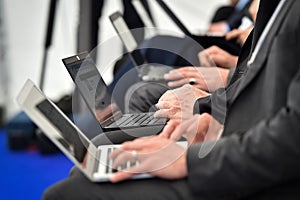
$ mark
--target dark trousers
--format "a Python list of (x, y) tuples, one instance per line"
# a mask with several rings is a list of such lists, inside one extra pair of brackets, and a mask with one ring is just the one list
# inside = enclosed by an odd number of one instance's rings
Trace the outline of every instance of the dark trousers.
[(108, 182), (102, 183), (94, 183), (90, 181), (75, 167), (71, 172), (68, 178), (52, 186), (45, 191), (43, 195), (43, 200), (84, 200), (88, 199), (103, 200), (111, 199), (109, 200), (133, 200), (137, 199), (152, 200), (187, 200), (194, 199), (192, 194), (188, 186), (187, 180), (169, 181), (155, 178), (151, 179), (137, 180), (133, 180), (125, 181), (120, 183), (114, 184)]

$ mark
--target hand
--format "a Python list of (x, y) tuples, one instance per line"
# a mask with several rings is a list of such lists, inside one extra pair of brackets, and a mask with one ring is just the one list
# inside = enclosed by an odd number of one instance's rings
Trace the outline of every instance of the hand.
[[(121, 148), (113, 152), (109, 157), (114, 160), (113, 168), (120, 166), (129, 161), (138, 161), (140, 165), (135, 165), (134, 167), (115, 173), (110, 179), (111, 182), (119, 182), (128, 179), (136, 174), (143, 173), (149, 173), (155, 176), (166, 179), (179, 179), (187, 177), (186, 156), (186, 149), (181, 146), (177, 145), (174, 141), (166, 139), (156, 136), (152, 137), (142, 138), (129, 142), (123, 143)], [(131, 153), (134, 152), (134, 155)]]
[(205, 113), (201, 115), (194, 115), (191, 119), (183, 121), (175, 120), (170, 120), (159, 135), (159, 136), (163, 138), (167, 138), (173, 140), (178, 140), (182, 137), (186, 138), (189, 144), (189, 145), (205, 141), (210, 141), (217, 140), (219, 136), (219, 132), (222, 128), (222, 127), (217, 121), (213, 119), (211, 115)]
[(238, 2), (240, 0), (231, 0), (230, 2), (232, 6), (235, 6)]
[(113, 116), (115, 116), (120, 113), (117, 112), (120, 112), (116, 104), (114, 103), (113, 103), (104, 108), (96, 108), (94, 111), (94, 113), (98, 121), (102, 123), (102, 122), (106, 120), (110, 117)]
[(212, 92), (221, 87), (226, 87), (229, 71), (230, 70), (216, 67), (183, 67), (181, 68), (170, 71), (168, 74), (165, 75), (165, 80), (169, 81), (168, 82), (168, 86), (172, 88), (180, 87), (188, 83), (189, 83), (192, 79), (194, 83), (193, 86), (197, 88), (205, 91)]
[(219, 33), (224, 34), (228, 32), (228, 25), (225, 21), (221, 21), (221, 22), (212, 23), (209, 27), (207, 31), (208, 32), (215, 33)]
[(259, 9), (259, 0), (253, 0), (249, 8), (249, 10), (248, 10), (254, 22), (256, 21), (258, 9)]
[(195, 102), (198, 98), (205, 97), (209, 95), (210, 94), (206, 92), (198, 89), (188, 84), (173, 90), (169, 90), (163, 94), (156, 105), (156, 106), (159, 110), (154, 114), (154, 117), (166, 117), (170, 119), (187, 119), (193, 116), (193, 107)]
[[(213, 46), (208, 48), (203, 51), (201, 51), (198, 55), (201, 65), (207, 66), (212, 60), (216, 66), (223, 68), (231, 68), (236, 66), (237, 65), (238, 57), (232, 55), (227, 52), (216, 46)], [(210, 61), (208, 64), (207, 60), (211, 60)]]
[(248, 27), (247, 29), (243, 30), (239, 29), (235, 29), (226, 34), (226, 40), (231, 40), (236, 39), (236, 42), (242, 46), (243, 46), (245, 42), (253, 28), (253, 26)]

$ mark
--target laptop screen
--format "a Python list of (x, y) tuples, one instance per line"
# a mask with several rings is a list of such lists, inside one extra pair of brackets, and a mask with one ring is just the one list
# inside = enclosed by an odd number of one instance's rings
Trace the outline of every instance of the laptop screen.
[[(128, 51), (129, 55), (133, 62), (136, 66), (140, 66), (147, 63), (147, 61), (146, 59), (138, 48), (137, 49), (138, 45), (134, 37), (134, 36), (128, 27), (121, 13), (117, 11), (111, 15), (109, 17), (113, 26), (121, 40), (127, 51)], [(141, 30), (137, 30), (135, 31), (139, 31)]]
[(39, 103), (36, 107), (49, 121), (52, 125), (56, 127), (61, 134), (61, 138), (58, 139), (62, 146), (63, 146), (70, 152), (79, 162), (83, 162), (84, 156), (86, 152), (86, 147), (88, 147), (89, 143), (82, 138), (79, 137), (79, 133), (78, 132), (58, 111), (47, 99), (46, 99)]
[(86, 55), (82, 56), (82, 55), (75, 61), (70, 58), (62, 59), (70, 75), (74, 81), (87, 105), (97, 120), (100, 124), (102, 128), (113, 122), (117, 119), (123, 114), (113, 99), (109, 91), (107, 86), (101, 76), (95, 64), (92, 59)]

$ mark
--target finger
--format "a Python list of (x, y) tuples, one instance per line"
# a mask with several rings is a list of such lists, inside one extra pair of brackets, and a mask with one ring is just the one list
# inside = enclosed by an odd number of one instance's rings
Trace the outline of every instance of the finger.
[(145, 168), (146, 169), (148, 164), (145, 162), (128, 169), (126, 169), (122, 171), (120, 171), (112, 175), (114, 176), (110, 177), (110, 181), (114, 183), (126, 180), (130, 178), (135, 175), (139, 174), (140, 173), (144, 173), (146, 172)]
[(194, 77), (195, 75), (195, 74), (199, 73), (199, 69), (201, 68), (197, 67), (194, 67), (195, 66), (191, 67), (184, 67), (176, 69), (177, 74), (180, 74), (181, 76), (177, 78), (180, 79), (178, 78)]
[(184, 122), (182, 123), (175, 129), (170, 137), (170, 139), (176, 141), (180, 139), (185, 133), (185, 129), (186, 125), (184, 124), (187, 122)]
[(133, 150), (141, 152), (145, 149), (149, 147), (149, 146), (152, 147), (153, 145), (153, 144), (157, 143), (157, 140), (161, 140), (162, 139), (157, 136), (150, 136), (148, 137), (144, 137), (137, 139), (132, 142), (127, 142), (123, 143), (122, 148), (127, 151), (131, 151)]
[(237, 43), (241, 45), (243, 45), (245, 41), (245, 39), (243, 35), (240, 35), (237, 39)]
[(137, 159), (136, 151), (133, 151), (136, 153), (134, 153), (127, 151), (123, 151), (123, 152), (118, 155), (118, 156), (114, 158), (113, 165), (112, 167), (115, 169), (116, 169), (120, 166), (128, 162), (135, 162)]
[(180, 118), (181, 114), (180, 116), (180, 110), (181, 112), (180, 108), (174, 107), (169, 108), (171, 109), (164, 109), (157, 111), (154, 115), (154, 117), (159, 118), (163, 118), (176, 119)]
[(141, 137), (143, 138), (139, 138), (132, 141), (124, 142), (121, 146), (121, 147), (116, 149), (112, 152), (110, 153), (109, 157), (110, 159), (114, 159), (118, 156), (125, 151), (131, 151), (135, 150), (136, 151), (141, 150), (142, 147), (143, 149), (143, 142), (149, 137)]
[(160, 100), (162, 101), (160, 101), (156, 104), (155, 105), (157, 109), (168, 109), (172, 106), (171, 105), (170, 101)]
[(182, 73), (182, 77), (181, 79), (197, 78), (201, 77), (202, 75), (203, 67), (201, 68), (190, 71), (187, 71)]
[(170, 120), (164, 128), (162, 132), (158, 135), (161, 137), (166, 138), (170, 138), (171, 135), (176, 128), (180, 123), (180, 121), (178, 120)]
[(213, 54), (210, 56), (211, 58), (214, 62), (216, 66), (228, 68), (226, 61), (228, 60), (225, 59), (224, 61), (224, 56), (220, 54)]
[(197, 118), (198, 115), (194, 115), (191, 119), (187, 120), (186, 120), (180, 124), (180, 128), (179, 128), (173, 132), (175, 133), (172, 134), (173, 138), (171, 136), (171, 139), (176, 140), (180, 139), (180, 137), (184, 137), (187, 138), (186, 135), (186, 134), (190, 134), (196, 131), (197, 129), (197, 125), (196, 127), (198, 121)]
[(203, 141), (204, 135), (204, 126), (203, 128), (199, 126), (199, 117), (195, 117), (193, 120), (192, 118), (193, 122), (192, 122), (190, 127), (189, 125), (186, 129), (187, 134), (184, 135), (184, 136), (188, 141), (189, 144), (191, 144), (195, 142), (200, 142), (200, 138), (202, 138), (201, 141)]
[(225, 38), (227, 39), (225, 40), (231, 40), (237, 38), (240, 34), (240, 32), (239, 31), (235, 29), (235, 30), (232, 31), (227, 34), (226, 34)]
[(173, 88), (182, 86), (190, 82), (186, 79), (179, 79), (181, 80), (173, 81), (168, 82), (168, 86)]
[(183, 73), (196, 72), (198, 67), (193, 66), (190, 66), (186, 67), (182, 67), (177, 69), (178, 72)]
[(160, 98), (158, 101), (159, 102), (163, 101), (167, 101), (171, 99), (173, 99), (174, 95), (174, 91), (172, 90), (167, 90)]
[(183, 78), (183, 76), (179, 70), (173, 70), (171, 71), (167, 74), (164, 75), (164, 79), (167, 80), (175, 80)]
[(112, 152), (109, 154), (109, 158), (112, 159), (113, 159), (123, 152), (124, 150), (122, 148), (118, 148), (116, 149)]
[(135, 174), (131, 173), (130, 173), (122, 171), (120, 172), (115, 173), (111, 178), (110, 176), (110, 181), (113, 183), (115, 183), (126, 180), (130, 178)]
[(175, 96), (174, 96), (172, 100), (164, 101), (165, 100), (160, 101), (155, 105), (157, 109), (163, 110), (164, 109), (171, 109), (171, 108), (180, 106), (179, 97)]
[(214, 54), (220, 52), (220, 48), (219, 47), (214, 45), (215, 46), (212, 46), (208, 48), (201, 52), (203, 53), (203, 54), (209, 57), (211, 55), (209, 54)]
[(158, 118), (168, 117), (168, 110), (170, 109), (161, 109), (157, 111), (156, 111), (153, 116), (153, 117)]
[(213, 51), (211, 52), (210, 52), (206, 50), (199, 53), (198, 55), (199, 61), (200, 59), (201, 66), (205, 67), (209, 67), (214, 66), (214, 64), (210, 57), (210, 55), (211, 55), (214, 50), (215, 49), (210, 49), (210, 51)]

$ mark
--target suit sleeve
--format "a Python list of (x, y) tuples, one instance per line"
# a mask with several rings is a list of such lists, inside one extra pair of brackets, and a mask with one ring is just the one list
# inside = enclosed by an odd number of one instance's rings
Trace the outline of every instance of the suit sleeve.
[(225, 117), (226, 113), (227, 105), (227, 98), (226, 100), (227, 95), (226, 91), (224, 88), (220, 88), (214, 92), (209, 96), (202, 98), (198, 99), (195, 103), (194, 105), (193, 112), (195, 114), (199, 114), (208, 113), (214, 117), (220, 124), (224, 124)]
[(200, 147), (205, 143), (190, 147), (188, 154), (188, 172), (189, 170), (188, 180), (191, 187), (194, 192), (211, 197), (240, 197), (274, 186), (281, 183), (290, 181), (295, 178), (300, 177), (300, 144), (300, 83), (300, 69), (297, 74), (290, 84), (287, 97), (286, 105), (279, 110), (275, 115), (261, 122), (251, 129), (244, 133), (235, 133), (228, 137), (224, 137), (217, 142), (211, 152), (203, 158), (199, 158)]

